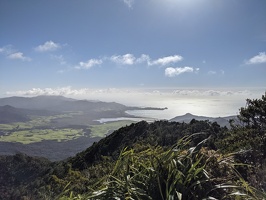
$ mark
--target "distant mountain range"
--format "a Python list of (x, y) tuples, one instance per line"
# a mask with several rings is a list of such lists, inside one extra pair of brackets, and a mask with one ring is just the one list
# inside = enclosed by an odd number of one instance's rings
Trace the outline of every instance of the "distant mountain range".
[(188, 123), (193, 119), (200, 121), (204, 121), (207, 120), (211, 122), (217, 122), (220, 126), (224, 127), (222, 126), (230, 127), (229, 119), (237, 119), (237, 116), (218, 117), (216, 118), (212, 117), (200, 116), (194, 115), (190, 113), (186, 113), (185, 115), (179, 116), (176, 117), (169, 120), (170, 121), (183, 123), (182, 122)]
[(126, 113), (125, 111), (130, 110), (162, 110), (167, 108), (141, 107), (129, 107), (119, 103), (111, 102), (92, 101), (86, 100), (78, 100), (61, 96), (38, 96), (34, 97), (14, 97), (0, 98), (0, 123), (5, 123), (22, 122), (29, 121), (29, 116), (33, 115), (36, 116), (46, 116), (72, 112), (82, 112), (82, 115), (76, 116), (70, 119), (65, 119), (65, 121), (68, 120), (67, 124), (76, 124), (83, 125), (88, 124), (88, 120), (91, 123), (96, 120), (103, 118), (131, 117), (135, 117)]
[(122, 111), (139, 109), (137, 110), (163, 110), (168, 108), (141, 107), (129, 107), (119, 103), (111, 102), (92, 101), (86, 100), (78, 100), (61, 96), (37, 96), (35, 97), (14, 97), (0, 98), (0, 106), (9, 105), (18, 108), (28, 109), (35, 110), (41, 110), (64, 111), (81, 111), (85, 112), (98, 111), (118, 110)]
[[(14, 97), (0, 98), (0, 123), (4, 123), (23, 122), (28, 121), (30, 115), (45, 116), (53, 115), (58, 114), (62, 112), (74, 112), (81, 111), (88, 114), (85, 115), (92, 120), (97, 118), (106, 117), (123, 117), (128, 115), (124, 112), (127, 110), (162, 110), (168, 108), (158, 108), (148, 107), (144, 108), (136, 107), (129, 107), (118, 103), (112, 102), (91, 101), (87, 100), (76, 100), (71, 98), (67, 98), (62, 96), (38, 96), (36, 97)], [(170, 119), (169, 121), (182, 122), (189, 123), (192, 119), (201, 120), (208, 120), (212, 122), (216, 121), (220, 126), (225, 126), (229, 127), (229, 119), (236, 119), (236, 116), (220, 117), (215, 118), (211, 117), (203, 116), (199, 116), (188, 113), (187, 114)]]
[(127, 107), (124, 105), (112, 102), (111, 103), (96, 101), (81, 100), (77, 100), (60, 96), (38, 96), (36, 97), (13, 97), (1, 98), (0, 101), (0, 106), (10, 105), (11, 106), (18, 108), (28, 109), (35, 110), (42, 110), (63, 111), (82, 111), (87, 112), (85, 111), (100, 110), (123, 110)]
[(15, 108), (11, 106), (7, 105), (5, 106), (0, 106), (0, 123), (5, 124), (5, 123), (22, 122), (28, 121), (31, 119), (24, 114), (26, 111), (27, 110), (21, 109)]
[[(34, 143), (26, 144), (26, 145), (19, 142), (21, 140), (26, 139), (21, 136), (16, 143), (2, 141), (0, 144), (0, 154), (12, 154), (16, 152), (23, 152), (31, 155), (47, 157), (53, 160), (59, 160), (67, 157), (87, 148), (89, 146), (94, 142), (99, 140), (103, 136), (91, 137), (92, 129), (94, 125), (105, 126), (98, 121), (103, 118), (111, 118), (116, 119), (121, 118), (138, 118), (137, 116), (132, 116), (126, 113), (127, 110), (141, 110), (145, 109), (150, 110), (162, 110), (168, 108), (158, 108), (148, 107), (144, 108), (134, 107), (128, 107), (119, 103), (82, 100), (77, 100), (60, 96), (39, 96), (35, 97), (16, 97), (0, 98), (0, 125), (5, 128), (0, 129), (0, 137), (3, 137), (19, 130), (22, 136), (24, 130), (30, 132), (47, 130), (47, 133), (53, 130), (68, 129), (71, 131), (81, 129), (85, 135), (69, 141), (59, 142), (54, 139), (49, 139)], [(198, 116), (187, 113), (187, 114), (173, 118), (169, 122), (183, 122), (188, 123), (193, 119), (200, 121), (205, 121), (216, 122), (222, 127), (226, 126), (230, 128), (229, 119), (236, 119), (236, 116), (222, 117), (217, 118), (202, 116)], [(56, 151), (56, 153), (51, 153), (51, 151)], [(15, 127), (13, 123), (17, 123)], [(12, 127), (7, 129), (4, 127)], [(112, 131), (117, 130), (111, 128)], [(138, 119), (143, 121), (143, 118)], [(18, 125), (19, 128), (14, 128)]]
[(25, 122), (30, 120), (29, 116), (31, 115), (40, 116), (47, 116), (59, 114), (59, 112), (44, 110), (33, 110), (29, 109), (17, 108), (14, 107), (9, 105), (4, 105), (6, 106), (0, 106), (0, 123), (4, 124), (6, 123), (21, 122)]

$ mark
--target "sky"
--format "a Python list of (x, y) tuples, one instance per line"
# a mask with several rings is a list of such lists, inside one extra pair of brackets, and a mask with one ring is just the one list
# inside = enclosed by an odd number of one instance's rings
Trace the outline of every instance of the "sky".
[(172, 89), (171, 93), (178, 91), (182, 96), (191, 94), (202, 95), (208, 94), (215, 95), (238, 93), (250, 94), (253, 89), (265, 91), (266, 81), (266, 0), (74, 0), (48, 0), (44, 1), (28, 0), (0, 0), (0, 97), (19, 95), (39, 95), (43, 94), (76, 95), (98, 93), (126, 94), (130, 91), (163, 92), (159, 89)]

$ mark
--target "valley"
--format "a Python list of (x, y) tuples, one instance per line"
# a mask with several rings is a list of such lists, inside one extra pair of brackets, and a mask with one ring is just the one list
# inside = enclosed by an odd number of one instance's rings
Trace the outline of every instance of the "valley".
[[(109, 135), (114, 131), (118, 129), (143, 120), (149, 122), (155, 121), (156, 119), (143, 116), (141, 117), (128, 114), (128, 111), (137, 111), (142, 112), (158, 110), (158, 112), (168, 108), (138, 107), (129, 107), (116, 103), (71, 99), (60, 96), (39, 96), (31, 98), (17, 97), (12, 97), (0, 99), (0, 154), (5, 155), (12, 155), (18, 153), (24, 153), (31, 156), (44, 157), (52, 161), (56, 161), (65, 159), (78, 153), (91, 146), (92, 144)], [(169, 120), (172, 121), (189, 123), (192, 119), (201, 120), (208, 120), (211, 122), (217, 121), (220, 125), (229, 127), (229, 119), (234, 117), (220, 118), (213, 118), (193, 115), (188, 113)]]
[[(25, 153), (32, 156), (44, 157), (53, 161), (62, 160), (79, 152), (87, 148), (104, 137), (105, 137), (121, 127), (143, 120), (144, 119), (126, 114), (125, 110), (138, 109), (137, 107), (128, 107), (121, 104), (95, 101), (80, 100), (76, 100), (58, 96), (38, 96), (33, 98), (13, 97), (0, 99), (0, 151), (2, 155), (12, 155), (18, 153)], [(149, 109), (158, 109), (156, 108), (146, 108)]]
[(87, 117), (81, 113), (72, 113), (50, 116), (36, 116), (27, 122), (19, 122), (7, 124), (0, 124), (0, 151), (2, 155), (8, 154), (23, 153), (34, 156), (45, 157), (53, 161), (64, 159), (85, 149), (102, 138), (123, 126), (128, 125), (135, 121), (124, 120), (122, 121), (115, 121), (106, 123), (92, 122), (85, 123), (85, 119), (77, 124), (78, 119)]

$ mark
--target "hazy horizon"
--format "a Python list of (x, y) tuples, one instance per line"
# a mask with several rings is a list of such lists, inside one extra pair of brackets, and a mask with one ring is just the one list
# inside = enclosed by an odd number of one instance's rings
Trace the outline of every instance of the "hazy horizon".
[(44, 89), (36, 88), (31, 90), (23, 91), (8, 92), (6, 96), (15, 96), (32, 97), (42, 95), (49, 95), (62, 96), (77, 99), (96, 100), (100, 101), (121, 103), (127, 106), (150, 107), (168, 108), (167, 110), (161, 111), (139, 111), (129, 113), (134, 114), (144, 117), (147, 117), (159, 119), (168, 119), (188, 113), (191, 113), (197, 115), (212, 117), (222, 117), (234, 115), (237, 115), (240, 108), (245, 106), (246, 100), (248, 98), (252, 99), (261, 97), (266, 91), (262, 88), (258, 88), (246, 89), (242, 88), (228, 89), (193, 89), (185, 88), (181, 89), (167, 88), (161, 88), (157, 89), (153, 88), (147, 89), (118, 89), (114, 88), (104, 89), (92, 89), (86, 88), (78, 89), (74, 89), (70, 87), (60, 88), (55, 89), (49, 88)]

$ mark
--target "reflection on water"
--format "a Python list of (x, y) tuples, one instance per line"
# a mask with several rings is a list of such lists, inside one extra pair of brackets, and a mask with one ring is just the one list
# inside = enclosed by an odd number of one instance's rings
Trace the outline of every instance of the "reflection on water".
[(169, 116), (169, 114), (163, 111), (166, 111), (164, 110), (129, 110), (125, 112), (130, 115), (132, 115), (138, 117), (142, 117), (146, 119), (147, 118), (153, 118), (154, 120), (163, 119), (171, 119), (167, 116)]
[(208, 97), (210, 98), (198, 99), (199, 98), (173, 99), (162, 98), (158, 101), (154, 100), (149, 101), (149, 104), (143, 106), (162, 107), (167, 107), (167, 110), (131, 110), (127, 111), (127, 115), (128, 114), (140, 117), (144, 117), (160, 119), (171, 119), (177, 116), (183, 115), (187, 113), (191, 113), (195, 115), (213, 117), (222, 117), (226, 116), (237, 115), (240, 107), (245, 106), (245, 99), (231, 98), (212, 98)]
[(158, 119), (171, 119), (177, 116), (183, 115), (187, 113), (190, 113), (195, 115), (211, 117), (220, 117), (236, 115), (239, 113), (239, 109), (245, 106), (247, 98), (253, 99), (256, 98), (261, 98), (261, 95), (265, 93), (265, 88), (261, 88), (223, 89), (218, 90), (202, 89), (165, 89), (154, 90), (156, 89), (128, 90), (117, 90), (95, 91), (90, 94), (90, 98), (97, 99), (109, 102), (109, 101), (121, 103), (127, 106), (146, 107), (169, 108), (166, 110), (131, 110), (126, 112), (129, 114), (140, 117), (146, 117)]
[(118, 121), (128, 121), (126, 120), (131, 121), (136, 121), (136, 122), (144, 120), (147, 121), (152, 120), (148, 118), (149, 119), (143, 118), (138, 118), (134, 117), (136, 118), (131, 117), (133, 118), (129, 117), (119, 117), (117, 118), (102, 118), (98, 120), (93, 120), (96, 121), (97, 121), (101, 123), (111, 122)]

